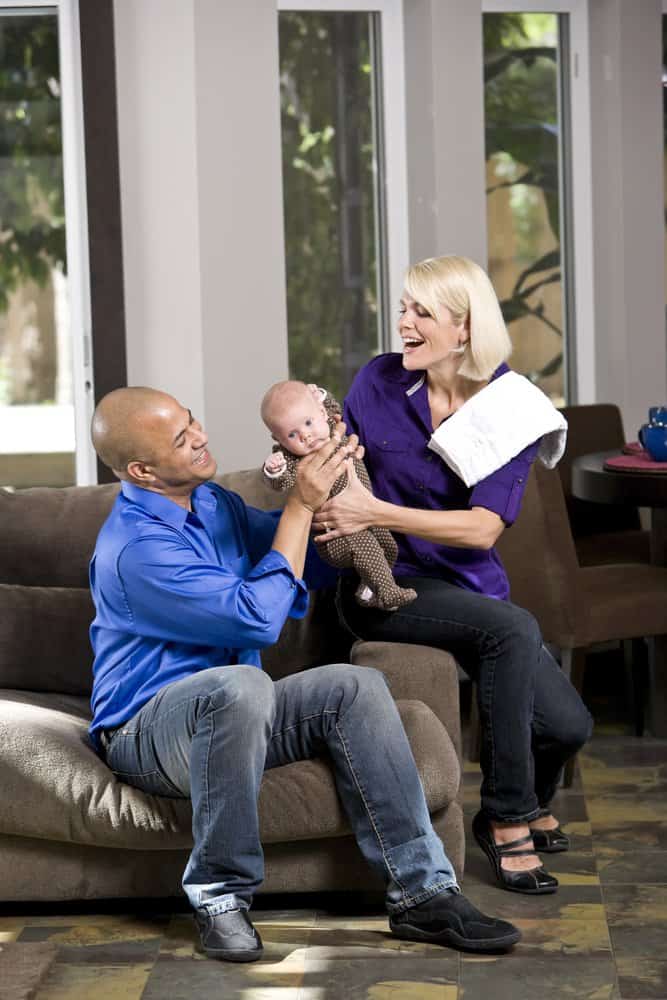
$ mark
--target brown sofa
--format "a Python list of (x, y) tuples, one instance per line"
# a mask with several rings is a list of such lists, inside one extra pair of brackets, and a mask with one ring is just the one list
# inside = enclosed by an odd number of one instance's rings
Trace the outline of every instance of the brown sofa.
[[(0, 899), (5, 901), (167, 896), (180, 893), (180, 879), (191, 843), (189, 801), (151, 796), (118, 782), (90, 745), (87, 734), (92, 657), (87, 635), (93, 611), (87, 580), (87, 566), (99, 528), (116, 496), (117, 485), (60, 489), (39, 488), (0, 493), (0, 866)], [(351, 643), (337, 624), (330, 592), (315, 592), (307, 618), (288, 622), (277, 645), (263, 655), (264, 667), (275, 679), (305, 667), (344, 659), (383, 670), (397, 699), (423, 782), (434, 825), (459, 873), (465, 856), (460, 802), (460, 739), (457, 666), (448, 654), (425, 647), (380, 643)], [(261, 832), (267, 858), (264, 891), (310, 891), (377, 887), (350, 834), (325, 760), (295, 763), (266, 773), (260, 795)], [(265, 489), (256, 470), (225, 475), (219, 480), (255, 506), (276, 507), (276, 495)]]

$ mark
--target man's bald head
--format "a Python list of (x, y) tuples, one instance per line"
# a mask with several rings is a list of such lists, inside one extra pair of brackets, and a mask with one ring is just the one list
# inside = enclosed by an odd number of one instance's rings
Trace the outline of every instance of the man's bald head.
[(103, 397), (96, 408), (92, 422), (92, 441), (99, 458), (121, 478), (127, 478), (127, 466), (133, 459), (149, 464), (154, 460), (154, 446), (152, 435), (156, 427), (178, 404), (169, 394), (147, 387), (128, 387), (114, 390)]
[(304, 382), (293, 380), (286, 380), (274, 384), (264, 395), (261, 405), (261, 418), (270, 431), (276, 416), (282, 415), (289, 407), (306, 399), (313, 400), (310, 388)]

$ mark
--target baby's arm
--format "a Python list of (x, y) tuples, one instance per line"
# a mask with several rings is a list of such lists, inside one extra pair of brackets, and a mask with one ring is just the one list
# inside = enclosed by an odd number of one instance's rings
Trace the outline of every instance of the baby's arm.
[[(294, 456), (288, 453), (285, 455), (281, 450), (277, 449), (264, 463), (263, 470), (265, 482), (275, 490), (283, 492), (292, 488), (296, 481), (296, 472), (298, 463), (298, 459)], [(275, 461), (277, 465), (277, 471), (272, 471), (271, 467)]]

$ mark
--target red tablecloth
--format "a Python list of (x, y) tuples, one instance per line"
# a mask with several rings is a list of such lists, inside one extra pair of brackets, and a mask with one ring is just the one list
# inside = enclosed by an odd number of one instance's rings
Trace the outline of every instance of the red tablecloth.
[(613, 471), (623, 471), (653, 473), (667, 473), (667, 462), (656, 461), (642, 447), (638, 442), (630, 442), (623, 447), (623, 454), (609, 458), (604, 461), (604, 468)]

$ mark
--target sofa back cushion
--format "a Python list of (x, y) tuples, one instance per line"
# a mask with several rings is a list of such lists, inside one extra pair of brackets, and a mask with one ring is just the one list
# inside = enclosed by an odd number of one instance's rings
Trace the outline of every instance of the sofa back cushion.
[[(88, 586), (88, 567), (98, 533), (118, 493), (118, 484), (104, 486), (24, 489), (13, 493), (0, 489), (0, 687), (27, 690), (52, 691), (70, 695), (89, 695), (92, 683), (92, 654), (87, 631), (95, 613)], [(276, 680), (299, 668), (346, 659), (350, 641), (337, 625), (332, 592), (322, 591), (312, 595), (310, 610), (304, 620), (288, 620), (278, 643), (263, 654), (264, 667)], [(223, 474), (216, 481), (241, 495), (246, 502), (263, 510), (283, 506), (285, 497), (265, 486), (260, 469)]]
[(58, 488), (43, 487), (21, 490), (12, 493), (0, 489), (0, 583), (48, 587), (88, 587), (88, 566), (100, 527), (107, 516), (118, 492), (118, 484), (101, 486)]

